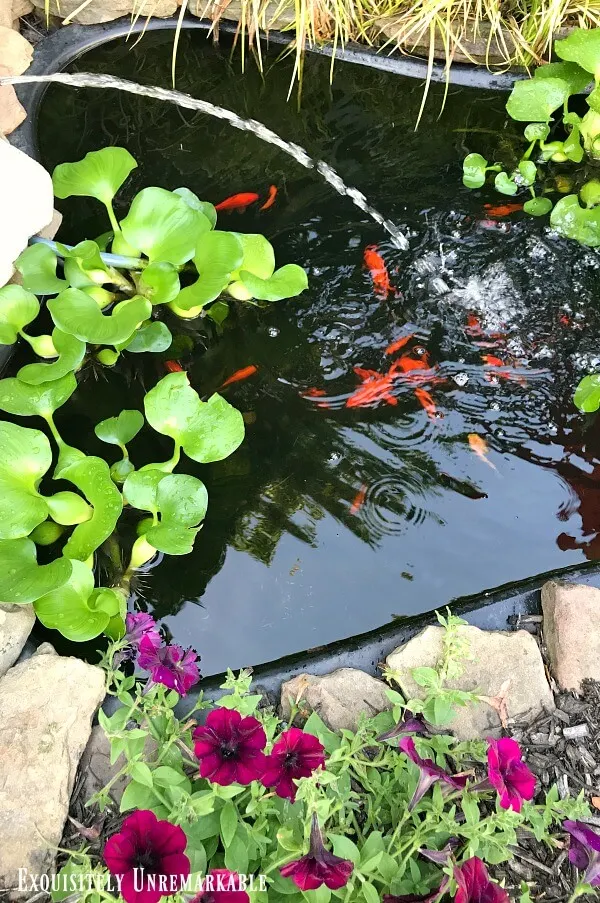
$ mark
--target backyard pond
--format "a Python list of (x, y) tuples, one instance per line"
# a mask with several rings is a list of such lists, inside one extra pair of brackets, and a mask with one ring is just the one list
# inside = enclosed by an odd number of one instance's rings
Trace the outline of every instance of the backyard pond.
[[(116, 92), (50, 87), (37, 122), (42, 162), (48, 169), (110, 143), (128, 148), (139, 163), (123, 193), (124, 204), (145, 185), (186, 186), (213, 204), (239, 192), (255, 192), (261, 199), (241, 212), (221, 212), (220, 228), (265, 234), (275, 247), (278, 264), (297, 262), (308, 271), (309, 287), (300, 297), (261, 309), (245, 306), (230, 316), (217, 337), (203, 319), (177, 325), (176, 345), (159, 360), (133, 356), (113, 370), (86, 367), (67, 416), (56, 415), (59, 427), (89, 454), (99, 451), (92, 425), (140, 402), (164, 372), (167, 359), (177, 359), (203, 398), (237, 375), (221, 392), (245, 415), (246, 439), (234, 456), (204, 468), (187, 460), (183, 469), (204, 479), (211, 495), (208, 516), (191, 555), (161, 559), (134, 584), (139, 603), (160, 618), (177, 643), (198, 649), (204, 674), (264, 662), (361, 633), (502, 585), (600, 557), (600, 502), (597, 427), (573, 408), (572, 393), (580, 377), (599, 363), (598, 254), (551, 233), (547, 221), (506, 209), (492, 190), (468, 191), (461, 183), (465, 153), (522, 152), (517, 129), (506, 125), (505, 95), (450, 86), (443, 111), (444, 86), (432, 86), (418, 131), (414, 131), (424, 87), (417, 81), (340, 62), (329, 85), (330, 60), (311, 55), (305, 63), (300, 107), (287, 97), (294, 59), (275, 61), (282, 48), (263, 49), (264, 73), (248, 58), (242, 79), (239, 53), (195, 31), (181, 34), (176, 88), (257, 120), (331, 165), (407, 236), (410, 249), (400, 251), (365, 214), (275, 148), (218, 120), (149, 99)], [(110, 73), (147, 84), (170, 86), (172, 34), (148, 33), (134, 47), (116, 40), (84, 55), (72, 69)], [(80, 198), (59, 203), (65, 217), (60, 237), (67, 242), (95, 236), (106, 228), (98, 203)], [(146, 437), (133, 442), (132, 453), (141, 464), (158, 453)], [(385, 260), (390, 290), (373, 282), (375, 254)], [(271, 186), (278, 188), (274, 204), (261, 211)]]

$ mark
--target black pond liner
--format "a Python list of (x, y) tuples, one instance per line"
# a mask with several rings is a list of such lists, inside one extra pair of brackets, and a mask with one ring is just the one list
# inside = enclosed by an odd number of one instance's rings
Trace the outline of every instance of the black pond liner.
[[(304, 671), (320, 676), (343, 666), (357, 668), (376, 675), (378, 666), (395, 647), (407, 641), (427, 624), (435, 623), (435, 614), (431, 614), (407, 617), (359, 636), (283, 658), (254, 669), (255, 685), (275, 704), (281, 683)], [(592, 562), (586, 565), (571, 566), (500, 587), (486, 593), (454, 600), (451, 609), (473, 625), (486, 629), (511, 629), (518, 625), (520, 615), (537, 614), (540, 610), (540, 588), (547, 579), (564, 579), (600, 587), (600, 566)], [(151, 31), (174, 30), (176, 19), (139, 22), (132, 26), (128, 18), (94, 26), (71, 25), (52, 34), (38, 43), (28, 75), (46, 75), (62, 71), (86, 52), (107, 42), (130, 35), (138, 35), (146, 28)], [(426, 81), (427, 61), (398, 54), (383, 55), (357, 45), (349, 44), (335, 52), (336, 59)], [(29, 117), (11, 136), (10, 142), (34, 158), (38, 158), (37, 135), (38, 114), (48, 83), (18, 85), (17, 93)], [(494, 74), (483, 68), (464, 64), (453, 64), (450, 73), (450, 82), (455, 85), (508, 92), (516, 80), (523, 76), (518, 73)], [(223, 675), (214, 675), (199, 685), (209, 699), (218, 699), (222, 694), (218, 687), (223, 681)], [(211, 22), (187, 18), (183, 23), (184, 30), (209, 30)], [(193, 692), (177, 706), (178, 715), (183, 716), (194, 704), (198, 694)], [(0, 373), (6, 369), (12, 355), (12, 347), (0, 347)], [(280, 32), (270, 32), (269, 43), (288, 45), (292, 37)], [(445, 66), (434, 65), (430, 78), (438, 83), (446, 80)], [(235, 23), (221, 22), (221, 32), (232, 34), (236, 31)], [(309, 48), (309, 52), (331, 57), (331, 48)], [(37, 645), (30, 640), (22, 657), (29, 657)], [(115, 699), (108, 699), (104, 707), (108, 712), (115, 707)]]

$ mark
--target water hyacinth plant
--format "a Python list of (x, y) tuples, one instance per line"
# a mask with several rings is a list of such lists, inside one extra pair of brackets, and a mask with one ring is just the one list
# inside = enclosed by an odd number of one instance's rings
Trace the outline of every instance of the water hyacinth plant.
[[(6, 346), (25, 341), (37, 359), (23, 365), (13, 377), (0, 379), (0, 409), (15, 418), (42, 419), (47, 432), (9, 421), (0, 422), (0, 601), (15, 604), (33, 603), (39, 621), (73, 641), (87, 641), (103, 633), (112, 638), (127, 637), (120, 651), (121, 659), (137, 655), (154, 682), (169, 685), (182, 696), (199, 677), (194, 654), (175, 646), (161, 647), (160, 638), (143, 613), (125, 618), (131, 576), (158, 553), (182, 555), (190, 553), (207, 511), (208, 497), (204, 483), (195, 476), (174, 473), (182, 455), (201, 465), (222, 460), (236, 451), (245, 436), (242, 414), (217, 393), (203, 400), (180, 367), (159, 380), (145, 395), (142, 410), (123, 410), (95, 425), (96, 439), (120, 449), (121, 458), (110, 467), (102, 455), (89, 455), (65, 442), (53, 417), (77, 393), (78, 379), (94, 368), (114, 365), (122, 355), (168, 351), (173, 341), (172, 327), (183, 318), (207, 318), (220, 325), (234, 302), (260, 304), (298, 295), (307, 285), (305, 272), (292, 263), (276, 270), (273, 248), (263, 236), (218, 231), (216, 209), (186, 189), (143, 188), (133, 199), (128, 214), (119, 221), (112, 206), (115, 196), (137, 163), (125, 148), (110, 147), (90, 153), (80, 162), (58, 165), (52, 178), (57, 198), (92, 197), (103, 203), (112, 229), (96, 241), (87, 239), (73, 247), (53, 242), (31, 244), (16, 261), (22, 284), (0, 287), (0, 341)], [(94, 570), (96, 552), (114, 542), (123, 508), (138, 512), (137, 538), (128, 552), (128, 564), (112, 586), (96, 586)], [(136, 468), (127, 447), (142, 430), (152, 430), (172, 441), (172, 457)], [(47, 299), (43, 316), (53, 321), (50, 334), (34, 334), (43, 297)], [(38, 547), (43, 548), (43, 563), (38, 562)]]
[[(332, 732), (315, 712), (300, 726), (295, 723), (301, 700), (292, 698), (288, 722), (281, 721), (266, 700), (252, 690), (250, 672), (229, 673), (216, 706), (199, 697), (183, 718), (174, 713), (179, 699), (169, 679), (155, 673), (149, 685), (116, 667), (124, 648), (131, 648), (131, 635), (112, 643), (104, 658), (108, 689), (118, 705), (110, 716), (101, 711), (99, 719), (110, 741), (111, 759), (118, 767), (110, 783), (89, 802), (107, 808), (114, 783), (124, 777), (127, 783), (119, 805), (126, 821), (105, 844), (99, 875), (118, 877), (123, 903), (157, 903), (161, 895), (176, 903), (312, 903), (337, 899), (351, 903), (442, 903), (511, 903), (508, 893), (493, 877), (493, 866), (511, 858), (521, 832), (553, 846), (555, 832), (572, 837), (570, 857), (582, 876), (572, 901), (597, 883), (599, 838), (584, 822), (590, 814), (583, 797), (560, 799), (556, 788), (534, 802), (536, 782), (516, 742), (508, 738), (461, 742), (413, 714), (396, 689), (387, 690), (392, 709), (372, 717), (362, 716), (357, 729)], [(65, 863), (65, 874), (90, 870), (89, 854), (84, 846)], [(131, 871), (135, 867), (146, 869), (138, 878), (138, 895), (129, 892)], [(152, 643), (151, 624), (141, 624), (147, 635), (139, 643)], [(146, 845), (140, 845), (140, 829), (145, 825)], [(162, 894), (155, 895), (159, 880), (164, 880)]]

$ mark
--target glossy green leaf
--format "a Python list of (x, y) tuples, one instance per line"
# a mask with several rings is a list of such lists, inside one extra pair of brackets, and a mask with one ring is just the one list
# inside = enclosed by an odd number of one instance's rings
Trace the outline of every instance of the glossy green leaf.
[(0, 344), (8, 345), (13, 344), (17, 341), (19, 331), (38, 317), (39, 309), (39, 303), (34, 294), (15, 284), (11, 284), (0, 288)]
[(501, 172), (496, 175), (494, 183), (496, 190), (505, 195), (514, 196), (518, 190), (518, 186), (505, 172)]
[(57, 630), (68, 639), (74, 642), (86, 642), (98, 636), (104, 631), (112, 617), (119, 613), (120, 603), (119, 595), (116, 591), (104, 588), (94, 589), (94, 576), (89, 567), (81, 561), (73, 560), (72, 565), (72, 574), (67, 584), (41, 597), (34, 602), (34, 608), (37, 616), (45, 627)]
[(149, 299), (153, 305), (172, 302), (180, 293), (180, 283), (178, 270), (172, 264), (162, 261), (157, 261), (149, 265), (142, 273), (138, 282), (138, 293)]
[(527, 140), (532, 142), (537, 140), (544, 141), (550, 133), (550, 127), (545, 123), (540, 123), (534, 122), (527, 125), (524, 131), (524, 135)]
[(69, 372), (59, 379), (50, 382), (33, 385), (27, 384), (16, 378), (8, 378), (0, 380), (0, 410), (18, 416), (41, 416), (45, 418), (49, 417), (69, 399), (77, 387), (77, 382), (73, 373)]
[[(273, 274), (275, 267), (275, 259), (274, 250), (271, 244), (263, 235), (257, 234), (244, 234), (237, 233), (242, 242), (244, 255), (240, 268), (262, 279), (266, 279)], [(239, 278), (239, 270), (231, 275), (234, 280)]]
[(574, 396), (574, 403), (579, 410), (584, 413), (592, 413), (597, 411), (600, 407), (600, 374), (594, 374), (583, 377), (576, 390)]
[(523, 208), (524, 212), (534, 216), (542, 216), (550, 212), (553, 206), (552, 201), (546, 197), (536, 197), (530, 199), (524, 203)]
[(121, 411), (118, 416), (109, 418), (98, 423), (94, 429), (96, 435), (101, 441), (123, 447), (133, 440), (142, 428), (144, 424), (144, 418), (140, 411), (133, 409)]
[(84, 196), (96, 198), (106, 205), (110, 205), (116, 193), (137, 165), (136, 161), (126, 149), (117, 147), (106, 147), (100, 150), (89, 152), (82, 160), (72, 163), (63, 163), (55, 168), (52, 178), (55, 196), (62, 199), (72, 196)]
[(155, 516), (158, 512), (157, 493), (158, 485), (165, 476), (162, 471), (155, 469), (149, 469), (144, 471), (137, 471), (128, 476), (124, 485), (124, 496), (127, 502), (133, 507), (150, 512)]
[(29, 534), (29, 538), (34, 541), (36, 545), (48, 546), (54, 543), (63, 535), (65, 528), (50, 520), (47, 520), (40, 524)]
[(518, 165), (518, 173), (520, 176), (522, 184), (529, 187), (535, 183), (537, 175), (537, 167), (532, 161), (526, 160), (521, 160)]
[(210, 306), (210, 307), (207, 311), (207, 316), (211, 318), (217, 325), (221, 325), (225, 320), (228, 317), (230, 308), (228, 303), (220, 300), (218, 300)]
[(236, 450), (243, 440), (244, 428), (242, 414), (216, 393), (206, 402), (201, 401), (195, 390), (191, 387), (186, 372), (167, 374), (146, 396), (144, 402), (147, 422), (158, 432), (169, 436), (182, 445), (184, 451), (191, 458), (201, 463), (208, 463), (221, 460)]
[(578, 28), (562, 40), (554, 41), (554, 52), (563, 60), (575, 63), (587, 72), (593, 75), (600, 74), (600, 29), (582, 29)]
[(100, 256), (100, 250), (95, 241), (85, 240), (80, 242), (71, 249), (63, 245), (58, 245), (64, 256), (64, 273), (70, 287), (75, 288), (84, 288), (101, 286), (111, 281), (111, 272)]
[(132, 353), (152, 352), (156, 353), (165, 351), (171, 346), (173, 337), (168, 327), (161, 321), (158, 320), (154, 321), (147, 321), (140, 326), (131, 339), (122, 345), (118, 346), (120, 350), (126, 350)]
[(22, 277), (22, 284), (24, 289), (38, 295), (55, 294), (61, 291), (67, 287), (67, 282), (57, 277), (56, 272), (58, 259), (56, 253), (46, 245), (39, 242), (26, 248), (16, 260), (15, 265)]
[(590, 74), (574, 62), (563, 61), (563, 62), (548, 63), (537, 67), (534, 72), (534, 78), (538, 79), (551, 78), (558, 78), (565, 81), (569, 86), (570, 94), (578, 94), (583, 92), (590, 82)]
[(190, 207), (184, 199), (174, 193), (158, 187), (148, 187), (137, 194), (132, 203), (129, 213), (121, 223), (121, 229), (126, 240), (137, 248), (141, 249), (151, 261), (165, 261), (177, 266), (185, 263), (193, 257), (199, 236), (204, 232), (210, 231), (211, 226), (209, 221), (201, 212)]
[(568, 159), (576, 163), (580, 163), (583, 159), (584, 155), (584, 150), (581, 143), (580, 129), (575, 125), (566, 139), (563, 143), (563, 150)]
[(592, 110), (597, 113), (600, 113), (600, 87), (596, 86), (586, 98), (587, 103)]
[(185, 187), (175, 189), (173, 193), (183, 198), (188, 205), (193, 209), (200, 211), (209, 221), (213, 230), (215, 228), (217, 220), (217, 212), (214, 206), (210, 203), (205, 201), (201, 201), (192, 191)]
[(70, 491), (63, 490), (58, 492), (53, 495), (46, 498), (48, 508), (50, 515), (55, 522), (64, 526), (71, 526), (88, 521), (93, 512), (82, 497), (77, 494)]
[(262, 279), (243, 269), (240, 274), (240, 280), (253, 298), (272, 302), (297, 296), (309, 286), (306, 272), (299, 266), (295, 264), (288, 264), (275, 271), (268, 279)]
[(123, 504), (122, 497), (111, 478), (108, 464), (102, 459), (92, 456), (87, 456), (62, 470), (61, 477), (76, 486), (83, 494), (93, 509), (92, 517), (85, 522), (77, 525), (64, 547), (63, 554), (69, 558), (84, 561), (112, 534), (121, 513)]
[(70, 578), (72, 571), (72, 562), (65, 558), (58, 558), (50, 564), (39, 566), (37, 562), (35, 542), (27, 538), (0, 541), (0, 600), (5, 604), (22, 604), (31, 603), (48, 593), (65, 585)]
[(463, 160), (463, 183), (467, 188), (476, 189), (480, 188), (485, 184), (486, 176), (486, 169), (488, 165), (488, 161), (480, 154), (476, 153), (471, 153)]
[(48, 517), (48, 504), (38, 491), (40, 481), (52, 464), (52, 453), (49, 441), (43, 433), (37, 430), (25, 428), (5, 421), (0, 423), (0, 540), (4, 540), (25, 537)]
[(114, 345), (125, 341), (132, 336), (136, 329), (151, 313), (152, 305), (147, 299), (137, 296), (116, 304), (110, 314), (104, 314), (94, 300), (76, 288), (70, 288), (48, 302), (48, 308), (55, 323), (63, 332), (67, 332), (82, 340), (93, 344)]
[(551, 213), (550, 222), (553, 228), (565, 237), (577, 240), (582, 244), (591, 247), (600, 247), (600, 207), (594, 207), (590, 209), (582, 208), (577, 195), (569, 195), (559, 199)]
[(560, 78), (543, 78), (517, 81), (514, 86), (506, 105), (507, 111), (513, 120), (528, 122), (548, 122), (555, 110), (562, 106), (569, 96), (570, 90), (568, 82)]
[(591, 179), (582, 186), (580, 190), (580, 198), (586, 207), (592, 207), (600, 204), (600, 180), (596, 179)]
[(78, 338), (55, 327), (52, 333), (52, 340), (55, 348), (59, 355), (58, 359), (50, 363), (35, 363), (26, 365), (18, 371), (17, 377), (20, 381), (33, 385), (38, 385), (60, 379), (70, 372), (78, 369), (82, 363), (86, 350), (86, 344)]
[(181, 290), (176, 302), (178, 308), (186, 310), (202, 307), (216, 299), (231, 281), (232, 275), (241, 265), (244, 258), (244, 250), (242, 241), (236, 233), (216, 231), (212, 231), (200, 236), (194, 257), (194, 262), (199, 275), (197, 281)]
[(208, 496), (204, 484), (196, 478), (188, 475), (172, 474), (165, 475), (162, 471), (151, 469), (131, 474), (125, 481), (124, 492), (127, 501), (134, 507), (151, 512), (157, 523), (149, 525), (143, 530), (147, 540), (154, 548), (169, 554), (181, 555), (191, 553), (198, 526), (205, 516), (208, 502)]

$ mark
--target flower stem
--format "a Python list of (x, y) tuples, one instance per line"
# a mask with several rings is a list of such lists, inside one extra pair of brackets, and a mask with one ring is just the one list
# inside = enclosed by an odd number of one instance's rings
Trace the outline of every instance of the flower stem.
[(121, 230), (113, 209), (111, 201), (105, 203), (106, 208), (110, 221), (112, 227), (115, 234), (120, 234)]

